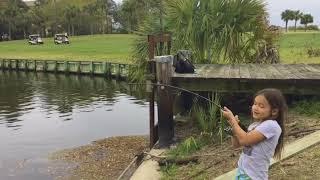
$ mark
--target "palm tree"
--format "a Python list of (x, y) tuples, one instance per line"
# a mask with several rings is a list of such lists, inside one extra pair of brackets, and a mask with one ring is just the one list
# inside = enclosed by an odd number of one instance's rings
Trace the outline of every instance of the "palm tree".
[(96, 15), (96, 11), (97, 7), (96, 4), (89, 4), (87, 5), (83, 8), (84, 14), (85, 12), (88, 18), (88, 22), (90, 23), (90, 34), (93, 35), (94, 33), (94, 28), (93, 30), (95, 22), (98, 18)]
[(296, 26), (297, 22), (301, 17), (303, 15), (298, 9), (297, 11), (293, 11), (293, 15), (295, 23), (295, 30), (294, 30), (296, 33)]
[(75, 28), (74, 28), (77, 15), (80, 13), (80, 9), (77, 6), (73, 5), (67, 5), (67, 7), (65, 9), (65, 17), (68, 23), (68, 34), (71, 34), (73, 37), (75, 34)]
[(288, 23), (290, 20), (294, 20), (294, 15), (293, 11), (289, 10), (285, 10), (285, 11), (281, 13), (281, 18), (284, 22), (285, 20), (286, 33), (288, 30)]
[(170, 30), (173, 34), (175, 40), (173, 45), (178, 49), (187, 48), (191, 50), (197, 63), (208, 63), (229, 62), (231, 63), (250, 62), (254, 61), (255, 56), (258, 50), (257, 47), (266, 43), (266, 36), (268, 24), (266, 19), (267, 15), (265, 4), (260, 0), (244, 0), (240, 1), (210, 0), (206, 1), (198, 0), (172, 0), (167, 2), (167, 19)]
[[(267, 16), (265, 5), (261, 0), (244, 0), (240, 1), (210, 0), (205, 1), (201, 0), (166, 0), (164, 5), (165, 18), (163, 22), (164, 32), (169, 31), (172, 35), (173, 52), (179, 49), (190, 49), (193, 53), (193, 58), (196, 63), (215, 63), (224, 62), (235, 63), (256, 62), (256, 57), (261, 57), (263, 49), (267, 49), (273, 47), (274, 38), (272, 33), (268, 31)], [(134, 62), (138, 67), (135, 72), (134, 79), (138, 78), (143, 75), (143, 71), (145, 67), (148, 51), (146, 39), (146, 35), (151, 34), (156, 34), (161, 32), (161, 26), (158, 20), (159, 14), (148, 14), (147, 19), (139, 28), (139, 33), (142, 37), (138, 39), (134, 49)]]
[(301, 17), (301, 22), (300, 23), (305, 25), (305, 32), (307, 30), (307, 26), (309, 23), (313, 23), (313, 16), (310, 14), (306, 14)]

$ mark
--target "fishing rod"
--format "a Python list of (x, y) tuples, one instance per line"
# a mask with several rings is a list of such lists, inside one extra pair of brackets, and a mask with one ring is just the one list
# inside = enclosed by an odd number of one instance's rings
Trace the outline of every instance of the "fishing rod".
[[(224, 110), (222, 106), (219, 104), (218, 104), (210, 99), (207, 98), (191, 91), (186, 89), (171, 85), (158, 83), (150, 83), (152, 85), (157, 86), (161, 86), (168, 87), (174, 89), (181, 90), (179, 91), (184, 91), (201, 98), (209, 102), (218, 107), (222, 110)], [(224, 129), (224, 130), (227, 134), (232, 135), (232, 128), (233, 127), (229, 126), (225, 128)], [(240, 122), (239, 121), (239, 125), (246, 133), (247, 131), (247, 127)], [(149, 83), (133, 83), (129, 83), (129, 85), (149, 85)]]
[(129, 83), (129, 85), (148, 85), (150, 84), (156, 86), (161, 86), (168, 87), (174, 89), (175, 89), (186, 92), (201, 98), (213, 104), (221, 109), (223, 109), (221, 105), (219, 104), (218, 104), (210, 99), (200, 95), (189, 90), (175, 86), (166, 84), (156, 83)]

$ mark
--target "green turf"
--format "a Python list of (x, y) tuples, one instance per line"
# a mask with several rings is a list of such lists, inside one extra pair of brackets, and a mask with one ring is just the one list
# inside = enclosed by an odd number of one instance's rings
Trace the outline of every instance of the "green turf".
[(129, 63), (129, 56), (131, 49), (133, 41), (136, 36), (130, 35), (117, 34), (115, 35), (103, 35), (83, 36), (79, 36), (69, 37), (71, 44), (67, 45), (55, 45), (53, 42), (53, 38), (44, 38), (44, 45), (28, 45), (27, 40), (21, 40), (4, 42), (0, 42), (0, 58), (34, 59), (51, 60), (69, 60), (96, 61), (103, 61), (125, 63)]
[(320, 57), (309, 57), (307, 53), (307, 48), (311, 47), (320, 49), (320, 32), (316, 32), (314, 31), (312, 32), (294, 32), (284, 33), (281, 37), (279, 42), (280, 54), (281, 62), (284, 63), (320, 63)]
[[(0, 42), (0, 58), (34, 59), (55, 60), (71, 60), (94, 61), (103, 61), (125, 63), (130, 63), (129, 55), (132, 47), (132, 43), (136, 36), (132, 35), (116, 35), (104, 35), (82, 36), (78, 36), (70, 37), (71, 45), (54, 45), (52, 38), (44, 38), (45, 45), (28, 45), (26, 40), (4, 42)], [(281, 62), (284, 63), (320, 63), (320, 57), (308, 57), (307, 51), (307, 47), (320, 48), (320, 32), (310, 31), (312, 32), (291, 32), (282, 34), (279, 43)]]

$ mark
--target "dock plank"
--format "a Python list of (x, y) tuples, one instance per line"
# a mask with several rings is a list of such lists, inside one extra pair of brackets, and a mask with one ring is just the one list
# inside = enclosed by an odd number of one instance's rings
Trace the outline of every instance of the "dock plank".
[(278, 70), (280, 74), (281, 73), (283, 75), (283, 79), (285, 80), (294, 79), (299, 79), (299, 77), (293, 73), (288, 69), (286, 65), (278, 64), (279, 65), (275, 65), (274, 68)]
[(235, 79), (239, 79), (240, 77), (240, 66), (237, 64), (232, 64), (230, 67), (229, 78)]
[(210, 74), (206, 77), (210, 78), (225, 78), (226, 65), (218, 64), (214, 64), (212, 67)]
[(252, 79), (267, 79), (266, 74), (266, 73), (261, 67), (260, 69), (260, 64), (249, 64), (249, 68), (250, 74)]
[(240, 73), (239, 71), (240, 74), (239, 75), (241, 79), (250, 79), (251, 78), (248, 66), (245, 64), (241, 64), (240, 66), (239, 64), (239, 69)]
[(288, 65), (284, 65), (289, 71), (300, 79), (308, 79), (306, 75), (304, 73), (300, 72), (300, 67), (296, 64), (292, 64)]
[(277, 68), (275, 67), (278, 65), (273, 64), (271, 65), (265, 65), (266, 67), (264, 68), (268, 69), (268, 70), (271, 74), (274, 80), (275, 79), (286, 79), (286, 77), (283, 73), (279, 72)]

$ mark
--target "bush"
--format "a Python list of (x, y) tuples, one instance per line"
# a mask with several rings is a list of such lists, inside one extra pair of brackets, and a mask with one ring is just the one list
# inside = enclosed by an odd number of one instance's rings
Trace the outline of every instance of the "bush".
[(308, 47), (307, 49), (307, 53), (309, 57), (320, 57), (320, 48), (318, 48)]
[[(320, 28), (316, 25), (308, 25), (307, 28), (307, 30), (314, 30), (318, 31), (319, 29)], [(300, 30), (305, 30), (305, 26), (297, 26), (297, 29), (295, 30), (299, 30), (302, 31)], [(294, 31), (295, 29), (295, 27), (293, 26), (291, 26), (288, 28), (290, 31)]]

